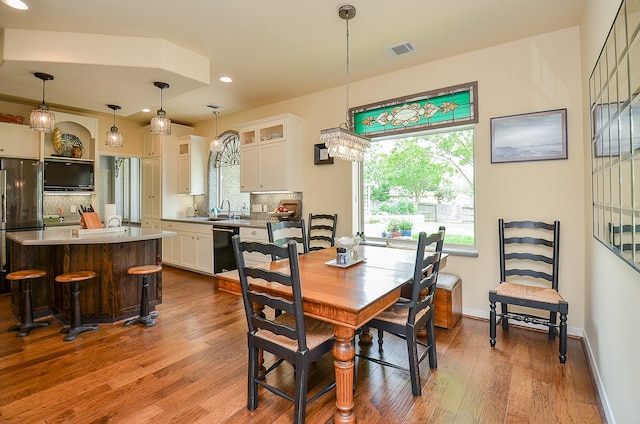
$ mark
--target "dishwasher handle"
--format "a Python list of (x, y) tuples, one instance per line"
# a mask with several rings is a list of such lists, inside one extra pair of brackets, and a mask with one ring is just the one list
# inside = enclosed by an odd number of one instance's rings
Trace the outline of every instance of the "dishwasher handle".
[(236, 234), (236, 231), (232, 230), (234, 229), (219, 228), (213, 227), (212, 230), (214, 232), (224, 232), (229, 233)]

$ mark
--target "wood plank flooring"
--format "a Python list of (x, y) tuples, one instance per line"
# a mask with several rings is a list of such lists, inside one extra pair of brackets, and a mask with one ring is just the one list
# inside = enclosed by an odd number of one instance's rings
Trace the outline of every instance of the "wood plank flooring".
[[(261, 392), (258, 409), (252, 412), (246, 409), (246, 322), (240, 298), (217, 290), (213, 278), (165, 266), (163, 273), (163, 304), (158, 306), (157, 326), (146, 329), (138, 325), (125, 328), (121, 323), (101, 325), (99, 331), (82, 333), (75, 342), (63, 342), (59, 323), (33, 330), (29, 337), (20, 338), (4, 330), (16, 322), (10, 313), (10, 296), (0, 295), (0, 423), (292, 423), (293, 407), (289, 402), (266, 391)], [(421, 363), (423, 394), (419, 399), (412, 397), (408, 374), (359, 359), (357, 363), (357, 382), (354, 411), (360, 423), (604, 423), (580, 339), (569, 339), (567, 365), (559, 365), (556, 342), (547, 341), (546, 334), (512, 327), (507, 334), (498, 329), (497, 348), (489, 348), (488, 322), (464, 317), (452, 331), (437, 329), (438, 370), (430, 372), (427, 359)], [(331, 391), (307, 407), (307, 423), (333, 423), (335, 392)], [(314, 364), (310, 379), (311, 394), (333, 378), (333, 362), (330, 354)], [(386, 335), (383, 356), (406, 365), (405, 344)], [(268, 378), (282, 383), (285, 388), (293, 387), (293, 369), (286, 364)], [(374, 336), (374, 345), (362, 351), (377, 356), (377, 340)], [(274, 358), (265, 353), (265, 361), (270, 364)]]

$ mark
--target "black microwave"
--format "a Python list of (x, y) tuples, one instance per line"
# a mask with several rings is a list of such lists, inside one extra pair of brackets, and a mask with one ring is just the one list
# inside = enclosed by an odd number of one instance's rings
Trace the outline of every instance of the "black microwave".
[(80, 162), (64, 160), (45, 160), (44, 167), (44, 191), (94, 191), (94, 163), (90, 162)]

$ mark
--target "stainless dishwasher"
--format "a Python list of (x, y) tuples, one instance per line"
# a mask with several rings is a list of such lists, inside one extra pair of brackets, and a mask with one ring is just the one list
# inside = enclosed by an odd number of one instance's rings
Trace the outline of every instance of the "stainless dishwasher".
[(237, 269), (235, 258), (232, 245), (232, 239), (233, 235), (239, 234), (239, 227), (233, 226), (219, 226), (215, 225), (212, 229), (213, 235), (214, 274)]

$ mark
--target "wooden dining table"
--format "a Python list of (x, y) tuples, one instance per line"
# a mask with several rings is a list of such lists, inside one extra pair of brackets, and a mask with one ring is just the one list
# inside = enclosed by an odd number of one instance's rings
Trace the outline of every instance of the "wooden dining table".
[[(360, 262), (344, 268), (326, 264), (336, 258), (336, 250), (332, 248), (312, 252), (299, 257), (300, 273), (303, 301), (303, 307), (305, 315), (333, 324), (335, 340), (333, 350), (336, 381), (336, 411), (334, 415), (334, 423), (355, 423), (353, 389), (355, 349), (354, 339), (356, 330), (362, 327), (379, 313), (392, 305), (399, 298), (402, 285), (412, 278), (415, 261), (415, 250), (391, 249), (379, 246), (361, 245), (356, 248)], [(236, 270), (217, 274), (218, 286), (220, 290), (241, 295), (238, 274)], [(291, 297), (290, 289), (261, 280), (251, 280), (252, 288), (278, 296)], [(267, 269), (288, 272), (288, 260), (280, 260), (257, 265)], [(445, 254), (441, 261), (446, 261)]]

